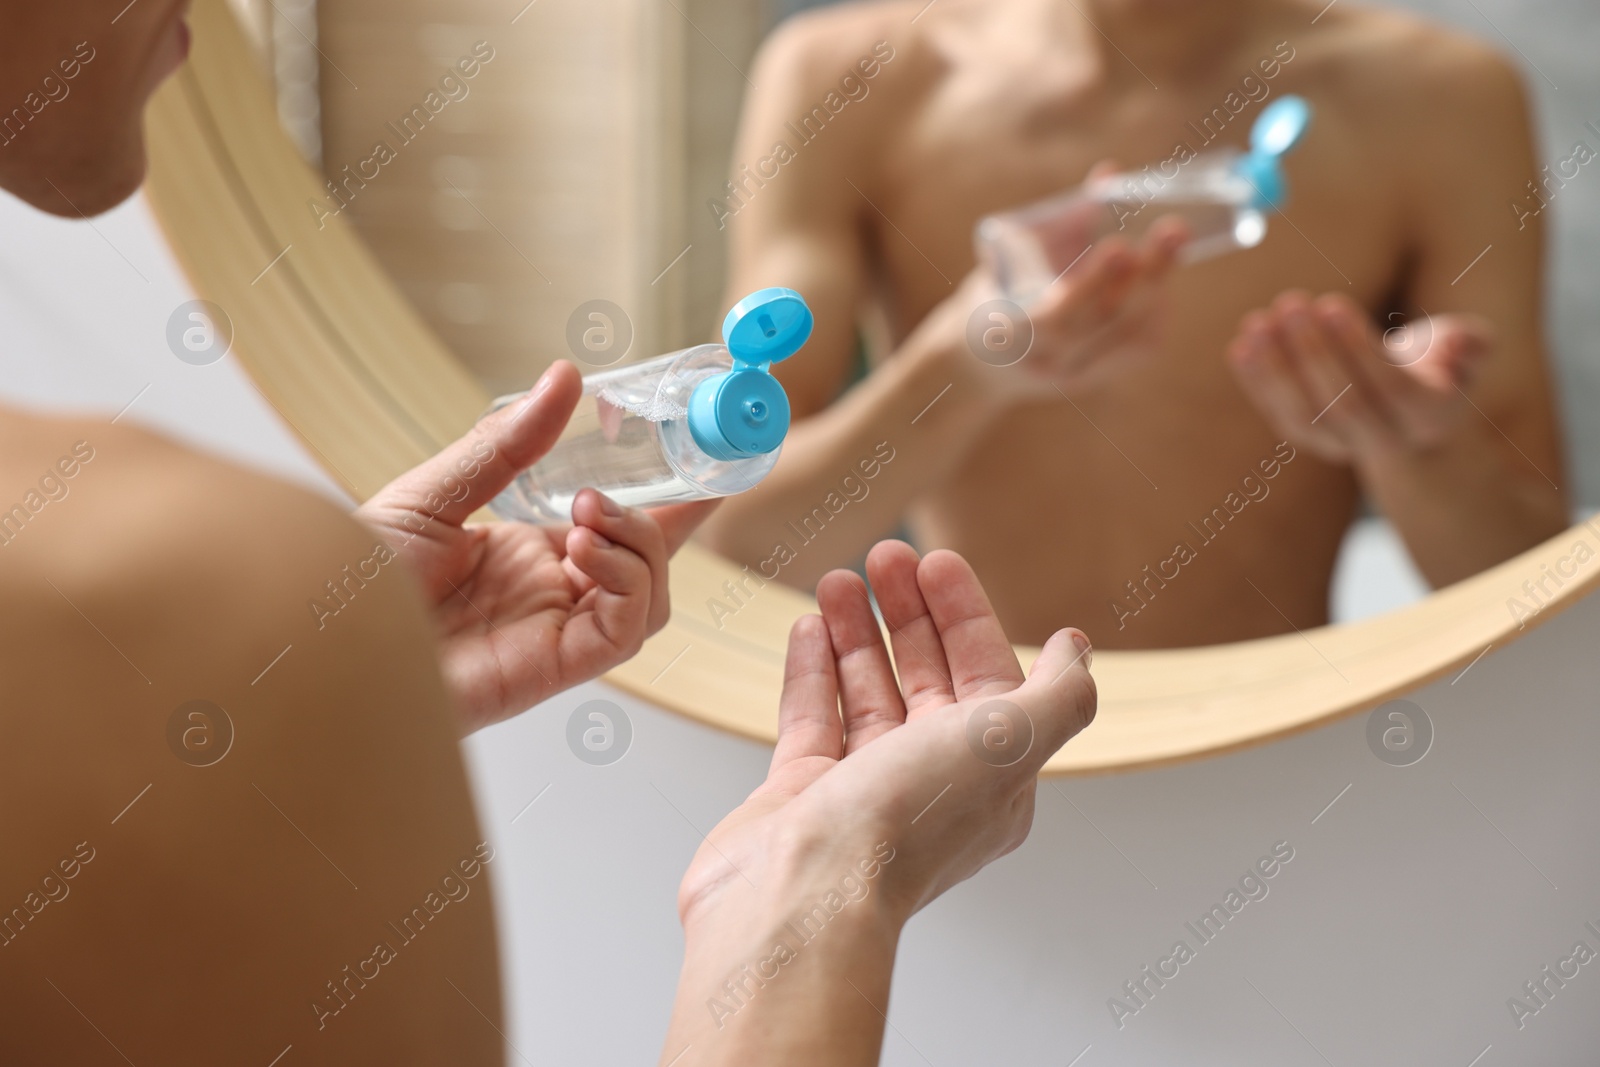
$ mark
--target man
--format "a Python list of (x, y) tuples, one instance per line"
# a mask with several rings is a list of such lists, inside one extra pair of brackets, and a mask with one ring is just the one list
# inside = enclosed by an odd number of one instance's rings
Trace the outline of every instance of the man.
[[(1567, 515), (1540, 323), (1542, 236), (1527, 184), (1536, 177), (1521, 86), (1504, 59), (1459, 35), (1391, 11), (1297, 0), (940, 0), (882, 0), (827, 8), (789, 21), (769, 40), (754, 70), (731, 185), (711, 207), (731, 235), (730, 291), (780, 283), (805, 291), (818, 320), (812, 344), (778, 368), (800, 419), (772, 476), (710, 520), (703, 537), (762, 576), (805, 587), (905, 520), (919, 545), (959, 550), (984, 577), (1008, 633), (1042, 641), (1059, 615), (1098, 619), (1100, 647), (1179, 646), (1244, 639), (1325, 623), (1335, 553), (1364, 493), (1394, 524), (1423, 573), (1437, 586), (1463, 579), (1564, 529)], [(1031, 309), (1033, 346), (1014, 367), (984, 350), (989, 331), (1008, 326), (983, 304), (996, 295), (972, 264), (975, 221), (1074, 187), (1102, 160), (1133, 170), (1225, 146), (1241, 148), (1264, 103), (1288, 92), (1313, 104), (1311, 127), (1286, 162), (1290, 198), (1259, 247), (1174, 269), (1184, 233), (1169, 220), (1138, 244), (1113, 235), (1072, 266)], [(859, 323), (878, 359), (852, 387)], [(857, 467), (878, 449), (895, 457), (868, 483)]]
[[(555, 364), (523, 405), (502, 410), (349, 516), (307, 493), (101, 418), (68, 419), (0, 409), (0, 679), (0, 807), (8, 816), (0, 879), (0, 1062), (491, 1064), (505, 1062), (489, 878), (495, 854), (477, 827), (456, 739), (621, 662), (667, 619), (666, 559), (707, 510), (702, 503), (640, 513), (585, 490), (568, 531), (463, 522), (553, 444), (580, 397), (576, 369)], [(682, 882), (685, 972), (665, 1059), (683, 1066), (759, 1062), (869, 1063), (877, 1057), (898, 931), (921, 905), (1019, 843), (1028, 831), (1038, 767), (1094, 714), (1086, 637), (1062, 630), (1025, 679), (973, 573), (958, 557), (887, 543), (869, 561), (874, 592), (896, 631), (897, 680), (859, 578), (840, 572), (821, 584), (823, 614), (795, 624), (770, 779), (713, 833)], [(136, 188), (144, 169), (139, 122), (145, 98), (186, 52), (181, 2), (2, 0), (0, 99), (20, 102), (0, 152), (0, 186), (44, 209), (72, 215), (108, 209)], [(773, 952), (773, 935), (845, 876), (860, 890), (838, 931), (785, 962), (781, 987), (729, 1003), (727, 985)], [(1030, 749), (987, 761), (967, 747), (968, 720), (993, 715), (1034, 724)], [(334, 583), (348, 592), (337, 614), (306, 611)], [(917, 816), (945, 788), (953, 799)]]

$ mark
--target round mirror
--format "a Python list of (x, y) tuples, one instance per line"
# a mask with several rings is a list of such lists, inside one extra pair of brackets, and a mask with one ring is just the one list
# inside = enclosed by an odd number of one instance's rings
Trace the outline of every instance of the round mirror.
[[(1596, 490), (1583, 446), (1596, 429), (1577, 400), (1595, 387), (1590, 257), (1570, 236), (1596, 221), (1600, 189), (1585, 171), (1600, 141), (1551, 82), (1595, 82), (1592, 70), (1525, 71), (1538, 124), (1528, 131), (1507, 65), (1456, 41), (1472, 84), (1403, 103), (1330, 89), (1328, 60), (1294, 28), (1213, 28), (1237, 61), (1205, 85), (1159, 86), (1114, 24), (1092, 37), (952, 8), (796, 10), (745, 0), (661, 4), (196, 0), (194, 57), (152, 109), (150, 197), (196, 287), (231, 318), (235, 348), (268, 398), (352, 495), (363, 496), (467, 429), (493, 396), (525, 387), (558, 357), (591, 371), (705, 342), (741, 293), (774, 284), (801, 290), (818, 316), (814, 340), (780, 369), (798, 419), (771, 478), (729, 504), (673, 565), (674, 620), (610, 680), (659, 704), (757, 738), (773, 737), (785, 637), (819, 575), (887, 535), (961, 551), (980, 571), (1010, 632), (1026, 643), (1070, 622), (1096, 639), (1101, 716), (1049, 769), (1078, 773), (1150, 765), (1256, 743), (1363, 709), (1469, 664), (1592, 588), (1600, 529), (1568, 525)], [(1298, 139), (1250, 128), (1272, 104), (1300, 94), (1310, 106)], [(1495, 35), (1471, 0), (1433, 0), (1436, 17)], [(1001, 283), (1033, 258), (1044, 267), (1045, 295), (1024, 299)], [(1025, 56), (1001, 47), (1019, 34), (1039, 46)]]

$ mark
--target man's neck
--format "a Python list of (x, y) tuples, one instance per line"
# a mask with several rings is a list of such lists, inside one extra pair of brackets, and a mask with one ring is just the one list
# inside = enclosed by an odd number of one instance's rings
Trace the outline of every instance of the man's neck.
[(1274, 0), (1068, 0), (1092, 25), (1092, 34), (1107, 53), (1108, 70), (1131, 63), (1136, 69), (1135, 77), (1160, 85), (1164, 78), (1178, 81), (1202, 74), (1214, 64)]

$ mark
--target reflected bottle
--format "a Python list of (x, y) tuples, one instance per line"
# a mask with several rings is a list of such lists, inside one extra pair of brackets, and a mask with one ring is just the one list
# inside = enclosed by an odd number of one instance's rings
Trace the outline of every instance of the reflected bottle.
[(1065, 194), (1013, 211), (983, 218), (974, 233), (977, 255), (1004, 296), (1022, 305), (1033, 301), (1102, 239), (1117, 234), (1132, 243), (1140, 242), (1157, 219), (1175, 215), (1184, 222), (1190, 238), (1179, 254), (1179, 262), (1195, 262), (1259, 244), (1265, 238), (1268, 214), (1281, 208), (1288, 195), (1280, 158), (1297, 143), (1310, 120), (1310, 107), (1301, 96), (1283, 96), (1264, 109), (1252, 128), (1248, 153), (1226, 148), (1190, 157), (1167, 175), (1168, 165), (1099, 178)]
[[(814, 316), (798, 293), (785, 288), (769, 288), (753, 293), (735, 305), (723, 322), (724, 345), (701, 345), (585, 377), (582, 399), (558, 442), (538, 463), (522, 473), (488, 505), (501, 518), (540, 524), (570, 523), (573, 500), (581, 489), (593, 487), (624, 506), (642, 507), (736, 494), (755, 487), (774, 467), (790, 424), (790, 402), (769, 367), (795, 353), (810, 336)], [(491, 411), (521, 400), (525, 393), (498, 398)]]

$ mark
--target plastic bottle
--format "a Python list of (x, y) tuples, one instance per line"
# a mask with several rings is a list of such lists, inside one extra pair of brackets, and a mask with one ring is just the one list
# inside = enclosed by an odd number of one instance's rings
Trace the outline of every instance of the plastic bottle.
[[(1310, 120), (1310, 106), (1299, 96), (1283, 96), (1265, 108), (1252, 127), (1249, 153), (1226, 149), (1199, 154), (1184, 162), (1099, 178), (1070, 192), (1012, 212), (984, 217), (976, 227), (975, 242), (979, 261), (987, 267), (1004, 296), (1022, 305), (1033, 301), (1101, 239), (1116, 233), (1136, 243), (1157, 219), (1175, 214), (1186, 223), (1191, 238), (1180, 254), (1180, 262), (1193, 262), (1259, 244), (1265, 237), (1268, 214), (1284, 206), (1288, 185), (1281, 169), (1280, 158), (1297, 143)], [(1176, 174), (1163, 173), (1175, 166)]]
[[(581, 488), (593, 487), (625, 506), (647, 506), (735, 494), (755, 487), (774, 467), (790, 423), (788, 398), (768, 368), (796, 352), (810, 336), (814, 316), (798, 293), (784, 288), (766, 288), (744, 298), (726, 315), (722, 331), (725, 345), (701, 345), (585, 377), (583, 398), (558, 443), (488, 505), (499, 517), (541, 524), (570, 523), (572, 502)], [(491, 411), (520, 400), (524, 393), (497, 399)]]

